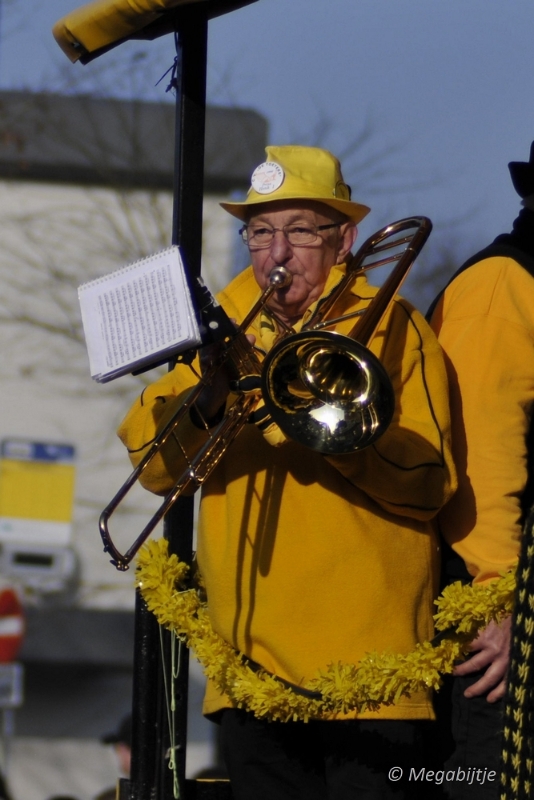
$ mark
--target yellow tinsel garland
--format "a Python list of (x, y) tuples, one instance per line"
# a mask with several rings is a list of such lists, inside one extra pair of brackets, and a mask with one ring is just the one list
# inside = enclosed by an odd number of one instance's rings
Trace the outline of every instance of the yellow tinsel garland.
[(205, 673), (236, 706), (246, 708), (259, 717), (282, 721), (323, 717), (353, 711), (376, 710), (379, 706), (393, 704), (403, 695), (429, 688), (439, 689), (442, 674), (451, 672), (456, 661), (467, 653), (468, 644), (482, 626), (511, 612), (515, 585), (514, 573), (508, 573), (489, 585), (464, 586), (459, 581), (446, 588), (436, 603), (438, 610), (434, 618), (437, 631), (447, 631), (437, 645), (426, 642), (419, 644), (407, 655), (369, 653), (356, 665), (332, 663), (304, 688), (320, 695), (316, 697), (305, 696), (295, 691), (267, 672), (253, 670), (242, 656), (211, 628), (206, 604), (195, 589), (183, 589), (189, 568), (174, 555), (168, 555), (168, 541), (161, 539), (147, 543), (139, 553), (136, 575), (141, 594), (160, 624), (173, 632), (193, 650)]

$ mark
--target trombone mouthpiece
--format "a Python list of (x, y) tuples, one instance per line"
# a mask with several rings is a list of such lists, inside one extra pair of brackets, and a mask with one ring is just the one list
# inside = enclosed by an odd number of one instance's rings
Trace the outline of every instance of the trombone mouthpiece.
[(274, 267), (269, 276), (269, 280), (271, 285), (277, 288), (283, 288), (290, 285), (292, 281), (292, 275), (286, 267), (280, 265), (275, 267)]

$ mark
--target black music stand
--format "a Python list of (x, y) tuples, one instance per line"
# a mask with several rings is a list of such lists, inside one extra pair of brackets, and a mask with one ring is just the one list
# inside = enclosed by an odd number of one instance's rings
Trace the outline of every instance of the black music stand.
[[(158, 19), (126, 35), (121, 34), (119, 25), (117, 38), (95, 49), (86, 48), (75, 27), (68, 46), (56, 38), (69, 57), (86, 64), (127, 40), (151, 40), (173, 32), (176, 42), (175, 70), (171, 79), (176, 92), (175, 143), (172, 244), (180, 247), (192, 287), (200, 271), (201, 262), (207, 50), (208, 20), (258, 1), (251, 0), (157, 0)], [(171, 635), (164, 630), (164, 655), (160, 656), (160, 631), (156, 619), (137, 592), (136, 598), (133, 695), (132, 702), (132, 767), (130, 779), (120, 779), (118, 800), (170, 800), (175, 797), (172, 772), (168, 767), (171, 743), (169, 733), (162, 671), (170, 666)], [(231, 790), (227, 780), (185, 780), (189, 652), (184, 646), (180, 654), (179, 675), (175, 689), (176, 699), (175, 723), (176, 735), (175, 759), (180, 798), (187, 800), (231, 800)], [(171, 552), (179, 553), (181, 560), (190, 564), (192, 557), (193, 517), (193, 497), (181, 497), (165, 517), (164, 530)], [(121, 4), (131, 13), (127, 0), (99, 0), (82, 9), (92, 7), (107, 14)], [(173, 6), (160, 13), (162, 5)]]

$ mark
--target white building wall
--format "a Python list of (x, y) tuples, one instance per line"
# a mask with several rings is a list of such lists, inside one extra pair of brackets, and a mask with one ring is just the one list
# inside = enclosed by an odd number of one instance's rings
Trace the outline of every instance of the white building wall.
[[(122, 574), (115, 570), (103, 552), (98, 531), (98, 515), (129, 472), (129, 461), (114, 431), (134, 398), (157, 374), (153, 371), (137, 377), (126, 376), (102, 387), (91, 380), (83, 341), (76, 289), (79, 284), (170, 245), (172, 198), (169, 192), (127, 191), (26, 182), (0, 181), (0, 288), (0, 380), (0, 439), (18, 437), (34, 440), (71, 443), (77, 448), (77, 463), (72, 545), (79, 558), (80, 580), (75, 603), (90, 608), (133, 608), (133, 570)], [(231, 274), (235, 223), (218, 205), (218, 197), (207, 197), (204, 208), (204, 250), (202, 270), (206, 283), (215, 293), (227, 283)], [(141, 529), (145, 512), (159, 502), (141, 489), (125, 506), (129, 512), (112, 519), (112, 529), (119, 532), (119, 542), (128, 547)]]

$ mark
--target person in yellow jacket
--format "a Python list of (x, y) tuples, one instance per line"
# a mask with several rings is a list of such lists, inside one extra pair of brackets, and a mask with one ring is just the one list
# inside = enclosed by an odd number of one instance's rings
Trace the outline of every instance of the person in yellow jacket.
[[(198, 533), (197, 561), (207, 593), (211, 625), (228, 643), (268, 671), (298, 686), (306, 683), (333, 662), (356, 663), (369, 651), (405, 653), (433, 635), (432, 614), (438, 576), (438, 555), (433, 519), (456, 488), (449, 438), (448, 392), (442, 355), (437, 340), (422, 316), (408, 303), (396, 297), (369, 346), (387, 370), (395, 392), (395, 411), (389, 428), (373, 445), (352, 454), (325, 456), (291, 440), (274, 444), (261, 422), (246, 425), (203, 487)], [(370, 209), (351, 200), (337, 160), (328, 150), (298, 146), (267, 147), (267, 160), (254, 171), (246, 201), (221, 205), (244, 223), (242, 233), (253, 264), (236, 277), (218, 298), (230, 317), (242, 321), (276, 265), (286, 266), (293, 278), (291, 286), (277, 290), (248, 332), (260, 356), (270, 351), (283, 323), (297, 331), (341, 279), (356, 236), (356, 225)], [(408, 781), (410, 768), (420, 762), (422, 722), (434, 719), (429, 692), (415, 693), (390, 706), (337, 719), (270, 723), (238, 708), (209, 684), (203, 710), (221, 723), (224, 752), (235, 800), (415, 797), (416, 786)], [(119, 433), (135, 464), (195, 381), (189, 368), (180, 365), (144, 391), (121, 425)], [(221, 417), (230, 389), (228, 377), (222, 369), (181, 425), (178, 437), (187, 447), (206, 438), (205, 428)], [(159, 494), (168, 490), (184, 465), (180, 447), (172, 441), (146, 472), (145, 486)], [(343, 313), (365, 309), (377, 292), (362, 275), (343, 299)], [(215, 356), (213, 344), (200, 352), (203, 369)], [(406, 771), (403, 780), (388, 776), (388, 771), (400, 765)], [(339, 323), (336, 330), (347, 332), (354, 323), (354, 319)]]
[[(463, 582), (488, 583), (517, 566), (523, 524), (534, 499), (532, 420), (534, 406), (534, 141), (528, 162), (510, 162), (509, 167), (514, 186), (524, 202), (510, 234), (503, 234), (460, 268), (431, 310), (431, 323), (445, 352), (450, 387), (453, 442), (459, 485), (457, 493), (439, 515), (439, 527), (450, 549), (445, 561), (448, 582), (462, 578)], [(510, 653), (511, 617), (499, 623), (491, 622), (471, 644), (472, 657), (456, 667), (452, 695), (454, 750), (446, 764), (446, 768), (483, 767), (500, 771), (503, 704)], [(500, 798), (498, 783), (485, 785), (447, 784), (448, 795), (456, 800)]]

